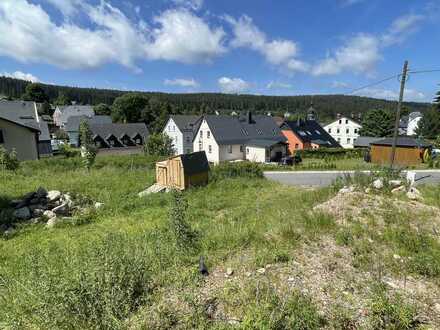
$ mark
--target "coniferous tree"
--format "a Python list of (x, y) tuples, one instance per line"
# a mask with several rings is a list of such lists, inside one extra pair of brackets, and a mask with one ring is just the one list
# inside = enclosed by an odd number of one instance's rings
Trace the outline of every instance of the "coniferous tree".
[(362, 127), (359, 133), (362, 136), (381, 137), (385, 137), (392, 136), (394, 128), (394, 118), (391, 112), (380, 109), (375, 109), (367, 112), (363, 118), (362, 123)]
[(430, 139), (436, 139), (440, 134), (440, 111), (435, 105), (431, 110), (425, 113), (420, 121), (419, 121), (416, 133), (419, 137)]

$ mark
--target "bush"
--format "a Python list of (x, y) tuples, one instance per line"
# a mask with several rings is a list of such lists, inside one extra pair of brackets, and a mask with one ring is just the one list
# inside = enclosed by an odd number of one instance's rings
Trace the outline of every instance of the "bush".
[(173, 155), (175, 151), (173, 145), (172, 139), (167, 135), (163, 133), (158, 133), (156, 134), (152, 134), (147, 141), (144, 146), (144, 150), (147, 155), (154, 156), (165, 156), (165, 157)]
[(71, 158), (76, 157), (80, 155), (80, 151), (79, 150), (72, 147), (68, 144), (63, 144), (61, 145), (59, 150), (60, 154), (67, 158)]
[(296, 151), (302, 158), (302, 159), (306, 158), (323, 159), (336, 160), (341, 159), (362, 158), (365, 152), (365, 149), (353, 149), (331, 148), (321, 148), (317, 149), (307, 149)]
[(9, 170), (14, 171), (18, 169), (20, 164), (17, 158), (17, 157), (16, 153), (14, 149), (10, 152), (9, 152), (2, 146), (0, 146), (0, 169), (3, 170)]
[(247, 178), (262, 178), (264, 177), (262, 169), (260, 165), (256, 163), (250, 162), (239, 162), (235, 163), (223, 163), (217, 166), (213, 167), (210, 173), (212, 182), (221, 179), (242, 177)]
[(170, 213), (169, 217), (170, 221), (170, 225), (176, 241), (176, 245), (180, 248), (185, 250), (196, 247), (197, 241), (197, 233), (194, 231), (186, 220), (187, 216), (188, 203), (183, 193), (176, 190), (172, 192), (172, 204), (170, 209)]

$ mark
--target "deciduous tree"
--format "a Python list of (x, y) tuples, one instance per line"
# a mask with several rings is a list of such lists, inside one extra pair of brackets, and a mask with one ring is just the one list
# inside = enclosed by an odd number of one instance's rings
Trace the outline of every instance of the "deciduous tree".
[(142, 112), (148, 103), (148, 99), (146, 96), (139, 93), (128, 93), (116, 98), (112, 106), (112, 112), (111, 110), (112, 117), (115, 122), (140, 122)]
[(151, 134), (144, 147), (145, 152), (149, 155), (164, 156), (170, 156), (174, 154), (174, 149), (173, 145), (172, 140), (168, 135), (161, 133)]
[(421, 120), (419, 121), (417, 131), (416, 129), (416, 134), (420, 137), (431, 139), (435, 139), (440, 133), (440, 110), (436, 105), (430, 111), (425, 112)]

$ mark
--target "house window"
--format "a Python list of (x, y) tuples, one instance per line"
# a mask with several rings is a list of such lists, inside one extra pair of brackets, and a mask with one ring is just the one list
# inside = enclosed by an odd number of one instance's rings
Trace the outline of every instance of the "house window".
[(347, 144), (350, 144), (351, 142), (351, 138), (347, 138)]
[(232, 154), (232, 145), (229, 145), (228, 148), (228, 153)]
[(210, 136), (210, 131), (207, 131), (207, 137), (209, 140)]
[(349, 129), (347, 127), (346, 132), (346, 134), (349, 134)]
[(358, 129), (354, 129), (354, 133), (357, 134), (358, 133)]
[(339, 124), (342, 124), (342, 120), (339, 120)]
[(4, 139), (2, 130), (0, 130), (0, 144), (3, 144), (4, 143)]
[(295, 144), (295, 149), (299, 149), (299, 144)]
[(186, 142), (189, 143), (190, 143), (190, 138), (188, 135), (186, 138)]
[(332, 131), (330, 127), (328, 130), (328, 133), (331, 133)]
[(340, 129), (338, 128), (336, 132), (338, 135), (340, 133)]
[(341, 138), (337, 138), (338, 143), (340, 143), (341, 142)]
[(346, 124), (350, 123), (349, 122), (347, 118), (346, 120)]
[(203, 132), (204, 131), (200, 130), (200, 138), (203, 138)]
[(208, 151), (211, 155), (212, 151), (212, 147), (210, 144), (208, 147)]
[(246, 153), (249, 154), (250, 152), (249, 148), (246, 148)]
[(199, 141), (199, 151), (200, 151), (204, 150), (201, 148), (203, 148), (202, 141)]
[(240, 145), (240, 152), (243, 152), (243, 145)]

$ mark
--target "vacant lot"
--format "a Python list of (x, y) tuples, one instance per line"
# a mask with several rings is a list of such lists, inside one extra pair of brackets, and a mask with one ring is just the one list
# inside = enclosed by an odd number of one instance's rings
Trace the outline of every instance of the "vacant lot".
[[(202, 188), (192, 189), (181, 196), (163, 194), (140, 198), (136, 194), (154, 182), (153, 160), (140, 155), (99, 157), (94, 169), (88, 172), (80, 168), (80, 159), (55, 159), (23, 164), (18, 173), (1, 173), (0, 207), (6, 208), (8, 202), (42, 186), (103, 202), (105, 206), (96, 213), (74, 216), (52, 229), (45, 228), (44, 223), (22, 224), (0, 238), (0, 328), (13, 329), (207, 329), (320, 329), (393, 329), (440, 328), (440, 256), (439, 227), (440, 187), (427, 187), (423, 190), (424, 200), (415, 206), (403, 197), (357, 193), (345, 196), (337, 195), (337, 189), (303, 190), (284, 186), (255, 177), (219, 179)], [(210, 276), (199, 274), (199, 257), (204, 257)]]

